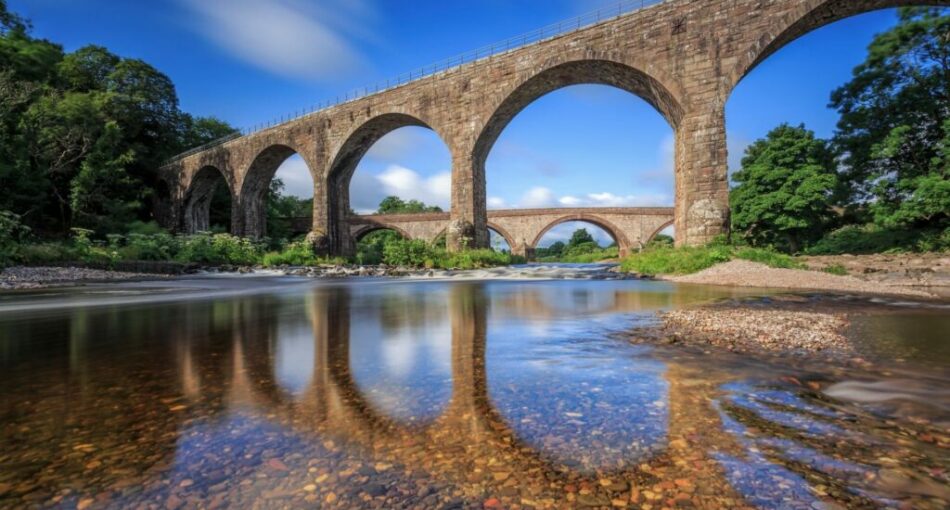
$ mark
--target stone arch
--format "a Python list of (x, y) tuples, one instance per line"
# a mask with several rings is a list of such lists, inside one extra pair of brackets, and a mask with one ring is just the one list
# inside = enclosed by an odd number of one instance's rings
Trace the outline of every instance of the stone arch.
[(608, 232), (613, 238), (618, 246), (620, 256), (624, 256), (629, 253), (630, 243), (621, 229), (612, 223), (595, 215), (584, 213), (575, 213), (562, 216), (544, 226), (530, 243), (529, 248), (533, 251), (544, 236), (548, 232), (553, 228), (563, 223), (574, 221), (586, 222), (597, 226)]
[[(184, 195), (184, 206), (182, 222), (183, 231), (190, 234), (210, 230), (210, 208), (213, 195), (220, 183), (224, 182), (227, 187), (232, 198), (232, 212), (235, 206), (233, 183), (227, 178), (227, 174), (214, 165), (205, 165), (194, 174), (189, 183)], [(234, 226), (232, 221), (232, 232)]]
[[(244, 175), (239, 195), (240, 213), (233, 216), (238, 220), (232, 227), (235, 232), (246, 237), (258, 239), (266, 236), (266, 196), (271, 182), (280, 166), (294, 154), (303, 154), (300, 150), (288, 144), (279, 143), (270, 145), (258, 152), (253, 159)], [(313, 173), (313, 167), (304, 159), (312, 178), (317, 183), (317, 178)]]
[(657, 228), (647, 237), (641, 242), (641, 248), (649, 243), (666, 228), (675, 225), (675, 220), (671, 219), (661, 225)]
[[(750, 72), (769, 57), (791, 42), (808, 33), (824, 26), (855, 15), (888, 8), (931, 5), (940, 6), (950, 6), (950, 1), (943, 0), (805, 0), (800, 2), (782, 2), (793, 5), (783, 15), (775, 17), (766, 24), (767, 28), (751, 45), (746, 51), (738, 52), (738, 60), (732, 70), (728, 74), (730, 87), (729, 92)], [(763, 9), (764, 14), (770, 12)]]
[(385, 135), (399, 128), (413, 126), (427, 128), (436, 133), (445, 145), (446, 138), (427, 122), (416, 116), (404, 113), (384, 113), (371, 118), (354, 129), (332, 157), (328, 173), (327, 207), (328, 211), (328, 235), (331, 253), (351, 254), (355, 247), (351, 236), (347, 235), (346, 219), (350, 214), (350, 202), (349, 189), (350, 181), (359, 163), (372, 146)]
[(413, 238), (403, 228), (393, 225), (380, 223), (378, 224), (367, 225), (362, 227), (352, 234), (353, 242), (357, 243), (371, 233), (383, 230), (390, 230), (395, 232), (405, 239), (410, 240)]
[[(547, 94), (568, 86), (584, 84), (598, 84), (612, 86), (630, 93), (644, 100), (660, 113), (676, 133), (684, 114), (680, 100), (683, 96), (673, 80), (661, 81), (650, 74), (630, 65), (612, 60), (599, 59), (586, 59), (558, 63), (545, 68), (526, 79), (510, 92), (493, 111), (483, 126), (475, 142), (472, 154), (474, 196), (481, 197), (476, 216), (483, 215), (481, 221), (487, 222), (485, 163), (492, 148), (504, 129), (519, 113), (536, 100)], [(487, 246), (487, 240), (476, 239), (476, 246)], [(480, 223), (476, 217), (476, 231)]]
[(493, 222), (489, 221), (487, 223), (487, 228), (494, 231), (503, 237), (512, 253), (514, 253), (517, 246), (514, 241), (514, 237), (505, 229), (499, 225)]

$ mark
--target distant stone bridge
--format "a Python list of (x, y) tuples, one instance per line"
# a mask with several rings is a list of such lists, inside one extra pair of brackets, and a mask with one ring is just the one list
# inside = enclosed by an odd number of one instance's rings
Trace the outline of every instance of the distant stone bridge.
[[(674, 208), (552, 208), (539, 209), (491, 210), (487, 212), (487, 228), (496, 232), (506, 240), (513, 254), (531, 257), (542, 238), (549, 230), (560, 224), (572, 221), (583, 221), (598, 226), (608, 232), (617, 243), (621, 256), (644, 245), (662, 230), (674, 223)], [(392, 229), (409, 239), (421, 239), (431, 242), (448, 232), (451, 222), (451, 213), (424, 213), (418, 214), (360, 215), (348, 217), (349, 235), (354, 243), (369, 233), (382, 229)]]
[[(208, 227), (210, 198), (217, 181), (225, 182), (232, 196), (232, 231), (251, 238), (265, 235), (266, 190), (278, 167), (295, 152), (306, 162), (314, 182), (314, 205), (310, 238), (329, 253), (348, 254), (354, 249), (352, 227), (350, 211), (349, 182), (359, 162), (373, 144), (390, 131), (406, 126), (422, 126), (434, 130), (448, 146), (452, 159), (451, 211), (447, 221), (447, 245), (454, 250), (466, 242), (479, 247), (488, 246), (489, 215), (486, 205), (485, 161), (500, 133), (519, 112), (542, 95), (570, 85), (593, 83), (615, 86), (643, 98), (665, 117), (675, 132), (675, 189), (674, 210), (677, 244), (701, 244), (728, 230), (729, 220), (725, 106), (735, 86), (758, 64), (801, 35), (843, 18), (876, 9), (913, 5), (950, 5), (950, 0), (667, 0), (650, 7), (619, 14), (601, 22), (569, 32), (560, 32), (531, 44), (502, 51), (288, 121), (179, 158), (160, 169), (158, 217), (168, 226), (191, 232)], [(530, 235), (514, 245), (529, 245)]]

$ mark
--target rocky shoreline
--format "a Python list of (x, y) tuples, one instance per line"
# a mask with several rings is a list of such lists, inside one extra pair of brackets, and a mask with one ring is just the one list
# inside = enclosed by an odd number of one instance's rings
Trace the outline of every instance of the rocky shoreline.
[(106, 270), (76, 267), (31, 267), (15, 266), (0, 271), (0, 290), (26, 290), (86, 283), (98, 283), (102, 282), (168, 278), (168, 274), (142, 273)]

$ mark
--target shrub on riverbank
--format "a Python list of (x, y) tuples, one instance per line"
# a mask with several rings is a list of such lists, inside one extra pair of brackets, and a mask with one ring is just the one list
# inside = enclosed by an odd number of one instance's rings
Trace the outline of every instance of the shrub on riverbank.
[[(267, 251), (267, 242), (258, 242), (226, 234), (201, 233), (192, 235), (174, 235), (164, 232), (148, 234), (109, 235), (106, 241), (93, 239), (91, 230), (74, 229), (73, 238), (67, 241), (36, 243), (21, 243), (10, 234), (0, 235), (0, 247), (5, 248), (0, 255), (0, 265), (24, 264), (28, 265), (59, 264), (77, 262), (108, 267), (118, 262), (147, 261), (170, 261), (215, 266), (219, 265), (262, 266), (268, 267), (287, 266), (343, 265), (352, 262), (341, 257), (324, 257), (317, 255), (306, 241), (299, 241), (280, 246), (277, 250)], [(451, 253), (440, 247), (418, 240), (392, 239), (383, 244), (381, 259), (374, 262), (397, 266), (440, 268), (469, 269), (524, 263), (523, 258), (487, 249)], [(357, 256), (356, 263), (366, 263)]]
[(504, 252), (500, 252), (489, 249), (466, 250), (459, 252), (451, 253), (440, 247), (433, 245), (421, 240), (407, 240), (399, 238), (390, 240), (383, 246), (383, 262), (389, 265), (425, 268), (462, 269), (471, 269), (523, 263), (525, 259)]
[(846, 226), (829, 233), (805, 252), (810, 255), (869, 254), (891, 252), (913, 252), (946, 251), (950, 250), (950, 229), (889, 229), (880, 227), (873, 224)]
[(721, 243), (714, 243), (706, 246), (696, 247), (679, 247), (661, 246), (628, 256), (621, 264), (621, 270), (649, 276), (661, 274), (679, 275), (694, 273), (733, 259), (742, 259), (765, 264), (771, 267), (784, 268), (800, 268), (805, 267), (792, 257), (770, 249), (733, 246)]
[(616, 246), (610, 246), (605, 248), (597, 247), (591, 250), (583, 252), (574, 252), (570, 249), (566, 250), (560, 255), (544, 257), (540, 257), (536, 260), (540, 262), (555, 262), (578, 263), (592, 263), (619, 258), (619, 248)]

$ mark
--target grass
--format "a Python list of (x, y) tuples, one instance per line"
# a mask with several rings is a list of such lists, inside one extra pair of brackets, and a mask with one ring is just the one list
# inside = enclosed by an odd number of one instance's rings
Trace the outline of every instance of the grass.
[(839, 264), (832, 264), (822, 269), (822, 271), (828, 273), (836, 275), (843, 276), (848, 275), (848, 271), (843, 265)]
[(604, 248), (600, 248), (590, 253), (568, 254), (538, 258), (538, 262), (555, 262), (578, 263), (592, 263), (619, 258), (619, 248), (615, 246)]
[(796, 269), (805, 267), (792, 257), (769, 249), (745, 247), (737, 247), (719, 243), (698, 247), (681, 247), (659, 246), (631, 255), (622, 261), (621, 267), (623, 271), (652, 276), (661, 274), (680, 275), (695, 273), (721, 263), (736, 259), (742, 259), (765, 264), (771, 267)]

